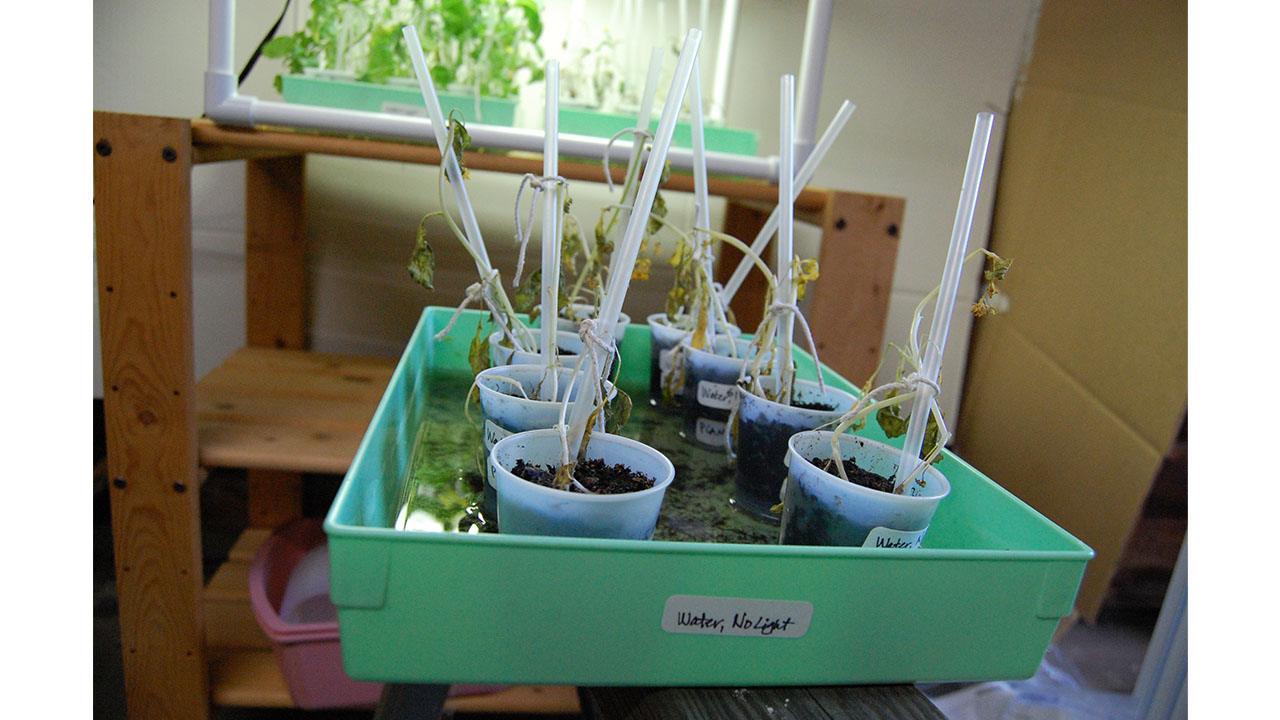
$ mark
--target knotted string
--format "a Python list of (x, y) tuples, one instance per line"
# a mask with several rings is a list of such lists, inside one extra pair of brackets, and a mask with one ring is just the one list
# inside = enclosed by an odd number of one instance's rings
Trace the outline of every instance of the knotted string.
[[(518, 261), (513, 279), (513, 287), (519, 287), (526, 255), (527, 245), (533, 231), (533, 219), (539, 195), (550, 186), (568, 184), (563, 176), (536, 176), (531, 173), (526, 173), (523, 177), (517, 192), (514, 210), (514, 215), (516, 230), (515, 238), (519, 247)], [(522, 194), (527, 185), (531, 185), (533, 189), (533, 195), (527, 214), (527, 227), (522, 228), (519, 211)], [(543, 242), (550, 241), (544, 237)]]
[[(565, 418), (573, 385), (581, 379), (585, 382), (587, 377), (582, 371), (582, 363), (590, 358), (592, 382), (600, 378), (600, 362), (598, 350), (612, 353), (612, 348), (596, 333), (597, 321), (591, 317), (582, 320), (579, 326), (578, 334), (584, 345), (575, 364), (570, 386), (566, 389), (564, 399), (561, 406), (560, 422), (555, 426), (557, 431), (561, 447), (561, 467), (570, 464), (571, 454), (568, 445), (568, 428)], [(585, 493), (594, 494), (579, 482), (570, 474), (571, 483)], [(601, 405), (607, 402), (602, 389)]]
[[(923, 376), (918, 371), (904, 377), (881, 385), (863, 394), (847, 412), (839, 418), (837, 430), (844, 425), (845, 421), (867, 411), (877, 403), (884, 401), (891, 394), (896, 395), (918, 392), (922, 385), (932, 390), (927, 411), (934, 416), (938, 427), (939, 437), (938, 448), (945, 444), (950, 436), (936, 399), (940, 391), (940, 385), (935, 381)], [(932, 461), (934, 453), (930, 453), (903, 482), (894, 488), (895, 493), (915, 479)], [(832, 437), (832, 444), (835, 457), (840, 457), (837, 434)], [(840, 477), (847, 482), (849, 480), (844, 470), (843, 462), (838, 462), (837, 467)]]
[(612, 145), (623, 135), (630, 133), (635, 135), (637, 139), (632, 142), (639, 142), (641, 137), (652, 141), (654, 137), (650, 131), (636, 127), (623, 129), (614, 134), (607, 143), (603, 158), (603, 163), (604, 173), (609, 192), (613, 193), (613, 186), (610, 168), (610, 154)]
[(803, 314), (796, 305), (775, 301), (768, 309), (768, 314), (780, 316), (785, 313), (791, 313), (799, 322), (804, 332), (804, 335), (814, 361), (820, 392), (825, 394), (825, 385), (824, 376), (811, 330)]
[(492, 285), (497, 284), (499, 273), (494, 267), (482, 280), (467, 287), (464, 298), (444, 328), (434, 336), (436, 340), (442, 340), (450, 331), (463, 310), (473, 302), (483, 302), (487, 307), (493, 320), (498, 326), (504, 335), (510, 337), (515, 347), (523, 349), (522, 345), (502, 319), (502, 314), (487, 290)]

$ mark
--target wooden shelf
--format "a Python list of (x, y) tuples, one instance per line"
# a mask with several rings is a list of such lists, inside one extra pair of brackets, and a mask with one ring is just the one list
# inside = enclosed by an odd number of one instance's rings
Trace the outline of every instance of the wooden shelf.
[(242, 348), (196, 384), (196, 415), (200, 464), (208, 466), (341, 474), (345, 473), (395, 368), (395, 360), (313, 353), (286, 349)]
[[(395, 367), (393, 360), (307, 354), (308, 306), (304, 187), (306, 155), (315, 153), (411, 163), (439, 164), (439, 152), (425, 144), (339, 137), (279, 128), (223, 128), (209, 121), (94, 112), (94, 216), (110, 498), (128, 710), (131, 718), (208, 717), (209, 704), (275, 707), (291, 705), (283, 680), (248, 607), (246, 577), (252, 553), (268, 531), (302, 514), (301, 472), (345, 474)], [(795, 210), (822, 227), (821, 266), (847, 268), (846, 283), (813, 290), (810, 322), (825, 359), (845, 377), (865, 377), (877, 364), (904, 209), (903, 199), (811, 187), (801, 191)], [(194, 375), (191, 257), (192, 164), (246, 159), (246, 344), (197, 384)], [(249, 519), (253, 527), (207, 587), (201, 583), (200, 466), (248, 469)], [(712, 177), (709, 191), (728, 200), (725, 230), (742, 238), (755, 237), (777, 196), (777, 185), (742, 178)], [(446, 706), (470, 711), (577, 712), (574, 688), (513, 688), (496, 694), (450, 700)], [(526, 154), (474, 153), (467, 162), (475, 170), (509, 173), (540, 172), (541, 158)], [(591, 160), (560, 164), (564, 177), (599, 182), (602, 168)], [(749, 280), (736, 297), (735, 312), (764, 296)], [(674, 172), (665, 188), (692, 191), (692, 176)]]

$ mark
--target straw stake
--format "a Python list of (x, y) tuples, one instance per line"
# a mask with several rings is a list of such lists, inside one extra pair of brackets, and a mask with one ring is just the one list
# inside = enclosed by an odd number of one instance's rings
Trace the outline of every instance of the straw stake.
[(914, 474), (918, 465), (929, 414), (930, 404), (936, 401), (931, 383), (937, 383), (975, 210), (993, 122), (993, 113), (984, 112), (977, 115), (956, 215), (938, 297), (930, 327), (921, 374), (929, 383), (920, 383), (909, 418), (906, 436), (895, 480), (895, 493)]

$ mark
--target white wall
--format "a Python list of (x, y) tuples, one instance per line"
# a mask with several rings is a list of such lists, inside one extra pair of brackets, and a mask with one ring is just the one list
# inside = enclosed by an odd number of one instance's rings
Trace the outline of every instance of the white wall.
[[(822, 129), (846, 97), (859, 109), (813, 181), (824, 186), (905, 197), (907, 203), (886, 339), (901, 343), (914, 305), (937, 283), (951, 231), (974, 115), (983, 109), (1004, 112), (1035, 23), (1038, 0), (899, 1), (835, 0), (818, 125)], [(424, 304), (455, 304), (471, 273), (449, 240), (441, 240), (440, 290), (430, 295), (410, 282), (404, 268), (417, 219), (435, 207), (435, 168), (314, 156), (308, 164), (308, 238), (312, 248), (312, 342), (320, 350), (397, 355)], [(193, 0), (123, 4), (97, 0), (94, 23), (94, 109), (195, 117), (201, 113), (201, 84), (207, 48), (207, 5)], [(203, 374), (243, 342), (243, 165), (227, 163), (196, 168), (193, 217), (197, 374)], [(728, 108), (728, 124), (759, 130), (762, 154), (777, 153), (777, 77), (799, 71), (805, 4), (796, 0), (743, 0)], [(496, 261), (508, 277), (514, 264), (512, 202), (518, 178), (479, 172), (469, 188), (482, 215), (482, 225)], [(943, 410), (955, 418), (970, 321), (962, 302), (953, 324), (943, 379)], [(237, 16), (237, 62), (243, 62), (279, 12), (282, 3), (240, 1)], [(971, 245), (986, 244), (1003, 123), (998, 120)], [(669, 274), (656, 262), (654, 279), (633, 289), (625, 308), (636, 318), (659, 308)], [(589, 229), (607, 195), (600, 185), (575, 184), (575, 209)], [(561, 37), (570, 0), (545, 0), (546, 45), (552, 50)], [(270, 82), (279, 64), (263, 59), (242, 90), (248, 94), (277, 99)], [(713, 2), (703, 53), (708, 90), (721, 2)], [(687, 223), (693, 212), (689, 195), (669, 196), (673, 219)], [(306, 13), (304, 7), (292, 9), (281, 32), (290, 32)], [(610, 2), (588, 2), (589, 15), (607, 15)], [(976, 292), (978, 269), (974, 267), (964, 288)], [(666, 2), (670, 28), (678, 3)], [(722, 216), (723, 204), (713, 206), (713, 222)], [(813, 231), (799, 233), (812, 245)], [(839, 268), (822, 268), (829, 279)]]

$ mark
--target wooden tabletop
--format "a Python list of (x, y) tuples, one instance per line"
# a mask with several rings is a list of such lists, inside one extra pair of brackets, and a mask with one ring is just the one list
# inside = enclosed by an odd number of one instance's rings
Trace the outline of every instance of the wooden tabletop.
[(579, 694), (583, 717), (592, 720), (746, 720), (829, 720), (833, 718), (846, 718), (874, 720), (945, 720), (945, 716), (918, 689), (910, 685), (867, 685), (853, 686), (719, 688), (579, 688)]

